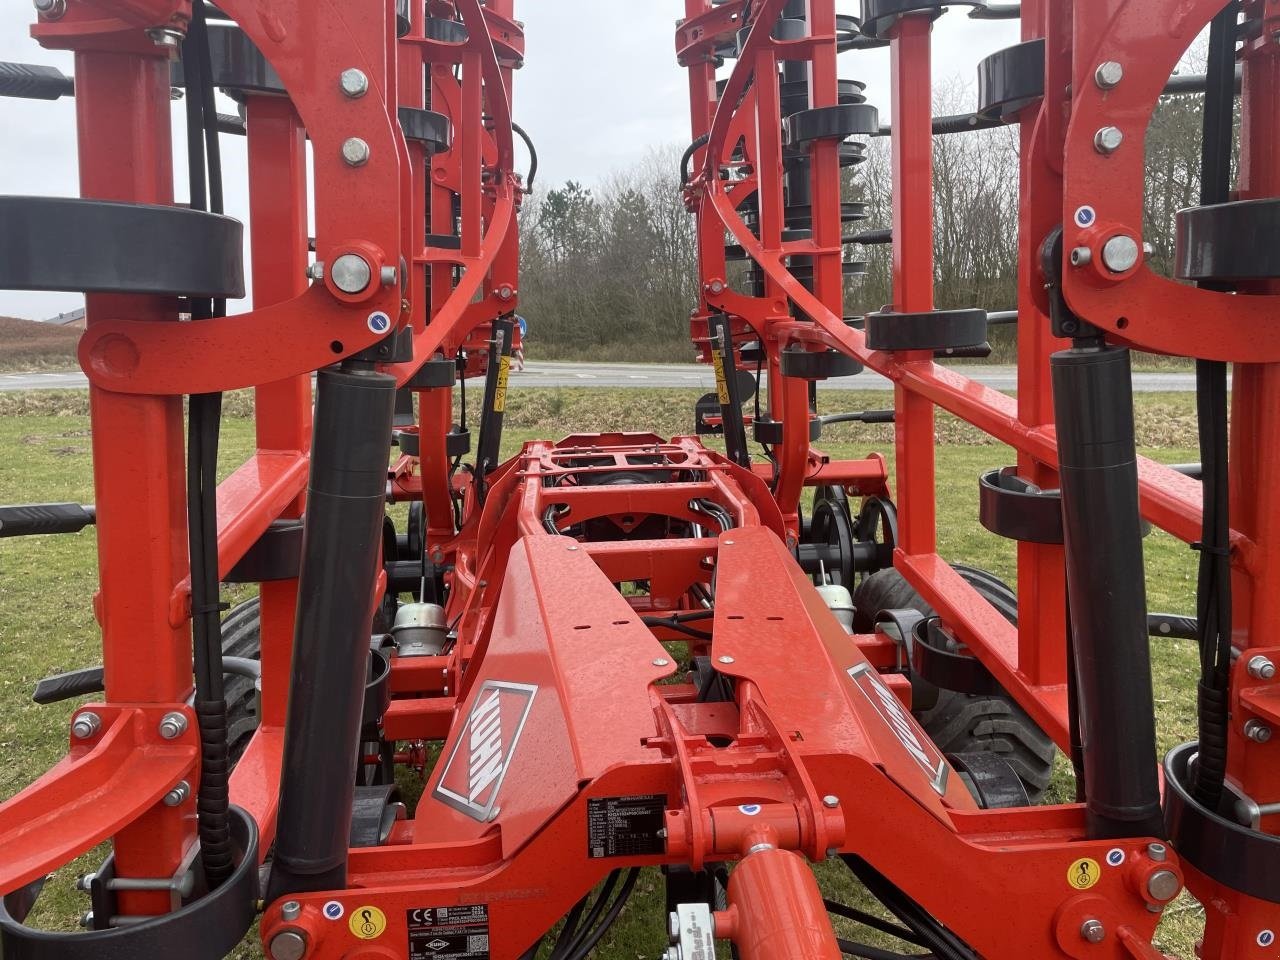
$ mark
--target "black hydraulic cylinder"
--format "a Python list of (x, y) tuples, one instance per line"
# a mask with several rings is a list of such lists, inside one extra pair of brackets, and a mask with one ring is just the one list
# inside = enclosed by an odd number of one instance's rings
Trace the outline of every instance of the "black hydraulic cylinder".
[(1089, 836), (1096, 838), (1159, 836), (1163, 834), (1157, 766), (1152, 681), (1149, 649), (1129, 351), (1108, 346), (1056, 352), (1050, 361), (1056, 415), (1067, 581), (1077, 677)]
[(516, 324), (509, 316), (493, 321), (493, 335), (488, 365), (477, 455), (477, 467), (483, 492), (485, 479), (500, 463), (500, 453), (507, 396), (511, 357)]
[(370, 645), (372, 598), (381, 557), (388, 460), (396, 385), (394, 377), (363, 370), (327, 369), (318, 373), (311, 468), (304, 525), (290, 692), (285, 739), (276, 847), (269, 888), (269, 901), (290, 893), (345, 887), (355, 770), (361, 733), (363, 699)]
[(717, 384), (717, 395), (719, 402), (727, 456), (740, 466), (750, 469), (751, 463), (742, 410), (743, 400), (740, 393), (731, 328), (728, 317), (723, 313), (715, 313), (708, 320), (712, 343), (712, 352)]

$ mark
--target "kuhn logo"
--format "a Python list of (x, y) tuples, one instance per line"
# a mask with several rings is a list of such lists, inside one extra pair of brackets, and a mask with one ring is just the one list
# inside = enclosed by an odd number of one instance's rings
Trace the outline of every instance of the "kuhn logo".
[(868, 664), (860, 664), (847, 671), (857, 687), (866, 697), (908, 753), (922, 769), (934, 790), (940, 795), (945, 795), (949, 767), (940, 752), (906, 710), (896, 696)]
[(455, 739), (434, 792), (435, 798), (483, 823), (496, 817), (498, 795), (512, 760), (538, 688), (534, 685), (486, 680), (477, 691), (467, 720)]

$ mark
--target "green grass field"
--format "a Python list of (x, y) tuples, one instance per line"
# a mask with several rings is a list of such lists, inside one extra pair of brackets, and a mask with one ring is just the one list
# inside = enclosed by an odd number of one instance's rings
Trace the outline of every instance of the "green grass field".
[[(0, 726), (0, 802), (17, 792), (64, 755), (70, 704), (39, 708), (29, 698), (40, 677), (98, 662), (100, 643), (89, 605), (97, 581), (93, 529), (75, 536), (0, 541)], [(47, 501), (92, 502), (89, 422), (83, 394), (0, 394), (0, 503)], [(513, 391), (510, 402), (506, 448), (510, 454), (524, 440), (602, 428), (651, 430), (667, 436), (692, 431), (694, 392), (674, 390), (599, 391), (568, 389)], [(938, 462), (940, 550), (951, 560), (985, 567), (1014, 582), (1012, 546), (983, 531), (977, 523), (977, 476), (981, 471), (1013, 462), (1010, 451), (947, 417), (940, 417)], [(1194, 691), (1199, 659), (1190, 641), (1158, 640), (1152, 643), (1160, 751), (1194, 737)], [(646, 872), (628, 908), (594, 955), (609, 960), (662, 957), (666, 939), (660, 876)], [(1139, 438), (1144, 453), (1163, 462), (1196, 460), (1193, 395), (1146, 395), (1138, 395)], [(1157, 531), (1145, 542), (1150, 609), (1190, 614), (1194, 603), (1195, 558), (1190, 549)], [(33, 921), (50, 928), (71, 929), (88, 900), (71, 888), (75, 874), (91, 868), (100, 857), (88, 856), (63, 872), (49, 886)], [(853, 457), (879, 450), (893, 461), (892, 435), (887, 427), (842, 427), (831, 430), (820, 446), (833, 457)], [(1202, 912), (1186, 897), (1168, 909), (1159, 945), (1170, 954), (1189, 959)], [(228, 398), (223, 447), (223, 466), (237, 464), (253, 447), (249, 400), (242, 395)], [(835, 895), (854, 901), (861, 896), (840, 865), (818, 865), (822, 884)], [(870, 409), (886, 402), (887, 394), (841, 394), (842, 409)], [(1069, 799), (1069, 773), (1061, 764), (1055, 798)], [(261, 957), (256, 940), (244, 945), (236, 956)]]

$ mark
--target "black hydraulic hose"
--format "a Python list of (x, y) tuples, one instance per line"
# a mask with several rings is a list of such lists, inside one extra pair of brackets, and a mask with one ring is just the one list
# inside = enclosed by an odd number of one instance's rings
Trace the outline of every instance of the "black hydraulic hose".
[[(194, 709), (198, 720), (201, 743), (201, 779), (197, 798), (198, 826), (203, 867), (209, 887), (214, 890), (234, 872), (234, 854), (230, 832), (227, 711), (224, 694), (219, 589), (216, 498), (221, 394), (192, 395), (189, 402), (187, 502), (195, 692)], [(221, 168), (211, 66), (203, 4), (195, 4), (189, 30), (183, 44), (184, 68), (189, 94), (186, 100), (188, 161), (192, 209), (223, 211)], [(207, 320), (225, 314), (225, 301), (195, 298), (189, 306), (194, 320)]]
[(581, 914), (584, 909), (588, 898), (584, 897), (575, 907), (565, 925), (555, 949), (548, 960), (560, 960), (571, 955), (580, 948), (585, 939), (594, 930), (613, 891), (621, 874), (621, 870), (615, 870), (609, 874), (589, 913), (582, 919)]
[(631, 868), (628, 873), (617, 895), (597, 927), (584, 938), (576, 951), (566, 957), (565, 960), (585, 960), (591, 952), (615, 922), (631, 896), (640, 872), (638, 868)]
[(853, 907), (834, 901), (824, 899), (824, 904), (828, 912), (915, 945), (924, 946), (925, 942), (917, 933), (903, 926)]
[[(1197, 599), (1201, 676), (1198, 686), (1199, 761), (1195, 771), (1193, 789), (1196, 801), (1216, 812), (1222, 797), (1226, 773), (1229, 713), (1228, 693), (1231, 662), (1232, 604), (1230, 557), (1229, 451), (1227, 365), (1220, 361), (1196, 360), (1197, 410), (1202, 468), (1203, 509)], [(1238, 3), (1233, 0), (1211, 22), (1204, 111), (1200, 203), (1207, 206), (1229, 200), (1235, 88), (1235, 40)], [(1200, 284), (1218, 289), (1222, 285)]]
[(694, 140), (682, 155), (680, 163), (681, 185), (686, 186), (690, 183), (691, 177), (690, 165), (692, 158), (697, 151), (708, 144), (710, 139), (710, 133), (701, 136)]
[(512, 129), (524, 142), (530, 154), (530, 166), (525, 182), (525, 193), (533, 193), (535, 181), (538, 170), (539, 162), (536, 148), (530, 136), (521, 126), (513, 122)]
[(865, 960), (906, 960), (910, 958), (918, 957), (924, 960), (931, 955), (917, 954), (904, 954), (857, 943), (840, 938), (836, 938), (837, 945), (843, 955), (861, 958)]
[(843, 859), (855, 875), (871, 893), (892, 913), (921, 938), (937, 960), (978, 960), (976, 953), (960, 940), (958, 936), (943, 926), (922, 907), (866, 861), (854, 855), (844, 855)]

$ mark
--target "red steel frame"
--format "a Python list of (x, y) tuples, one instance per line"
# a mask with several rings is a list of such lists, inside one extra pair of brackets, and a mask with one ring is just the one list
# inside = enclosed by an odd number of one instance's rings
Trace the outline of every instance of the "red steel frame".
[[(1175, 61), (1219, 6), (1218, 0), (1108, 0), (1105, 13), (1036, 0), (1023, 3), (1023, 38), (1046, 37), (1048, 90), (1072, 88), (1068, 126), (1053, 99), (1023, 110), (1019, 400), (985, 389), (924, 355), (874, 353), (843, 319), (837, 144), (812, 144), (813, 239), (784, 242), (777, 56), (809, 59), (813, 107), (836, 104), (835, 0), (809, 0), (810, 37), (783, 43), (768, 36), (785, 0), (688, 0), (676, 44), (689, 73), (694, 136), (710, 135), (687, 199), (697, 214), (703, 297), (694, 328), (717, 309), (767, 349), (770, 415), (784, 425), (776, 481), (768, 463), (745, 470), (690, 439), (619, 433), (529, 444), (487, 479), (487, 496), (448, 472), (443, 437), (453, 418), (449, 388), (420, 391), (421, 458), (402, 458), (388, 474), (395, 496), (427, 504), (429, 554), (450, 566), (447, 615), (459, 638), (447, 656), (396, 661), (384, 731), (390, 741), (445, 740), (445, 756), (471, 735), (473, 711), (495, 683), (534, 688), (493, 797), (502, 803), (481, 820), (445, 800), (447, 763), (433, 773), (414, 820), (398, 823), (385, 846), (352, 850), (348, 889), (301, 895), (296, 919), (267, 904), (260, 928), (265, 943), (286, 928), (304, 933), (308, 958), (405, 956), (408, 913), (424, 907), (487, 904), (492, 956), (518, 957), (613, 868), (744, 859), (717, 925), (749, 959), (838, 956), (803, 862), (852, 852), (872, 864), (985, 957), (1160, 958), (1150, 941), (1162, 906), (1145, 891), (1154, 871), (1185, 867), (1151, 857), (1146, 840), (1088, 841), (1079, 805), (981, 811), (909, 716), (910, 685), (893, 673), (897, 648), (882, 635), (847, 636), (792, 558), (804, 485), (837, 484), (866, 495), (888, 493), (882, 459), (831, 463), (809, 445), (805, 383), (781, 377), (780, 351), (789, 344), (844, 351), (895, 381), (897, 412), (898, 568), (1060, 745), (1068, 745), (1060, 547), (1019, 547), (1020, 630), (1010, 626), (937, 555), (933, 421), (940, 406), (1017, 449), (1021, 474), (1048, 487), (1057, 461), (1046, 367), (1051, 342), (1034, 254), (1041, 236), (1083, 202), (1098, 209), (1098, 225), (1066, 243), (1098, 247), (1119, 230), (1141, 237), (1141, 149), (1099, 160), (1091, 141), (1102, 116), (1139, 134)], [(106, 688), (101, 731), (0, 812), (0, 892), (24, 885), (111, 836), (121, 877), (170, 877), (194, 842), (194, 800), (169, 808), (158, 801), (179, 780), (198, 781), (196, 723), (177, 741), (158, 737), (157, 718), (184, 706), (191, 689), (181, 395), (256, 386), (259, 451), (219, 488), (219, 567), (225, 574), (275, 519), (302, 515), (309, 440), (309, 372), (375, 343), (365, 318), (382, 310), (413, 331), (414, 361), (390, 367), (404, 384), (426, 360), (486, 349), (487, 325), (516, 307), (520, 181), (512, 172), (510, 83), (524, 43), (510, 0), (431, 0), (430, 14), (461, 17), (470, 39), (455, 45), (426, 38), (418, 3), (407, 36), (395, 41), (393, 1), (364, 5), (357, 17), (335, 0), (221, 0), (284, 80), (290, 99), (248, 99), (254, 311), (240, 316), (180, 325), (172, 301), (91, 296), (81, 358), (91, 382)], [(1266, 325), (1277, 290), (1234, 298), (1168, 285), (1140, 267), (1122, 278), (1069, 273), (1063, 286), (1073, 310), (1134, 346), (1177, 352), (1192, 318), (1217, 317), (1210, 355), (1257, 361), (1236, 374), (1236, 455), (1256, 485), (1234, 491), (1239, 530), (1232, 532), (1240, 594), (1238, 646), (1263, 653), (1276, 595), (1269, 551), (1279, 338)], [(186, 21), (182, 0), (76, 0), (66, 19), (35, 28), (41, 43), (75, 50), (83, 195), (136, 202), (172, 203), (167, 62), (140, 29)], [(895, 308), (920, 312), (933, 306), (929, 18), (914, 16), (892, 28)], [(263, 585), (263, 723), (232, 780), (232, 798), (258, 820), (266, 852), (274, 832), (296, 583)], [(594, 797), (665, 795), (666, 852), (600, 860), (586, 849), (588, 804)], [(1245, 194), (1275, 196), (1276, 47), (1268, 39), (1246, 53)], [(346, 296), (327, 280), (307, 287), (305, 136), (314, 144), (317, 259), (359, 251), (375, 268), (411, 263), (409, 282)], [(1204, 957), (1267, 956), (1250, 937), (1276, 910), (1185, 871), (1209, 913)], [(1231, 776), (1255, 798), (1276, 796), (1274, 763), (1239, 731), (1248, 717), (1280, 720), (1270, 686), (1235, 684)], [(1144, 461), (1141, 504), (1148, 519), (1188, 542), (1200, 533), (1196, 482)], [(421, 105), (425, 74), (432, 108), (453, 120), (453, 148), (429, 159), (398, 131), (396, 107)], [(734, 702), (707, 704), (673, 674), (671, 642), (708, 656), (737, 683)], [(584, 542), (569, 527), (606, 517), (626, 532), (652, 516), (699, 525), (700, 537)], [(697, 608), (695, 596), (714, 590), (713, 640), (689, 641), (640, 617)], [(726, 229), (765, 273), (765, 296), (749, 298), (728, 286), (723, 240)], [(325, 902), (383, 911), (387, 927), (369, 941), (324, 918)], [(714, 50), (739, 31), (748, 5), (753, 26), (721, 99), (716, 96)], [(1104, 98), (1088, 79), (1095, 63), (1122, 54), (1135, 81)], [(1114, 848), (1122, 861), (1083, 893), (1067, 881), (1081, 857), (1104, 863)], [(453, 195), (461, 197), (460, 250), (423, 247), (422, 232), (451, 233)], [(339, 144), (356, 133), (370, 145), (370, 163), (354, 171), (341, 162)], [(373, 80), (369, 97), (343, 98), (335, 78), (355, 66)], [(741, 139), (752, 173), (727, 183), (718, 174)], [(814, 258), (814, 291), (807, 291), (784, 266), (791, 254)], [(714, 534), (692, 500), (714, 502), (734, 525)], [(592, 474), (651, 473), (657, 484), (598, 485)], [(163, 912), (156, 894), (122, 897), (124, 913)], [(759, 198), (759, 237), (736, 211), (753, 194)], [(1091, 917), (1115, 933), (1097, 945), (1079, 937)], [(465, 499), (461, 529), (453, 523), (454, 484)], [(618, 585), (640, 581), (648, 591), (625, 597)]]

